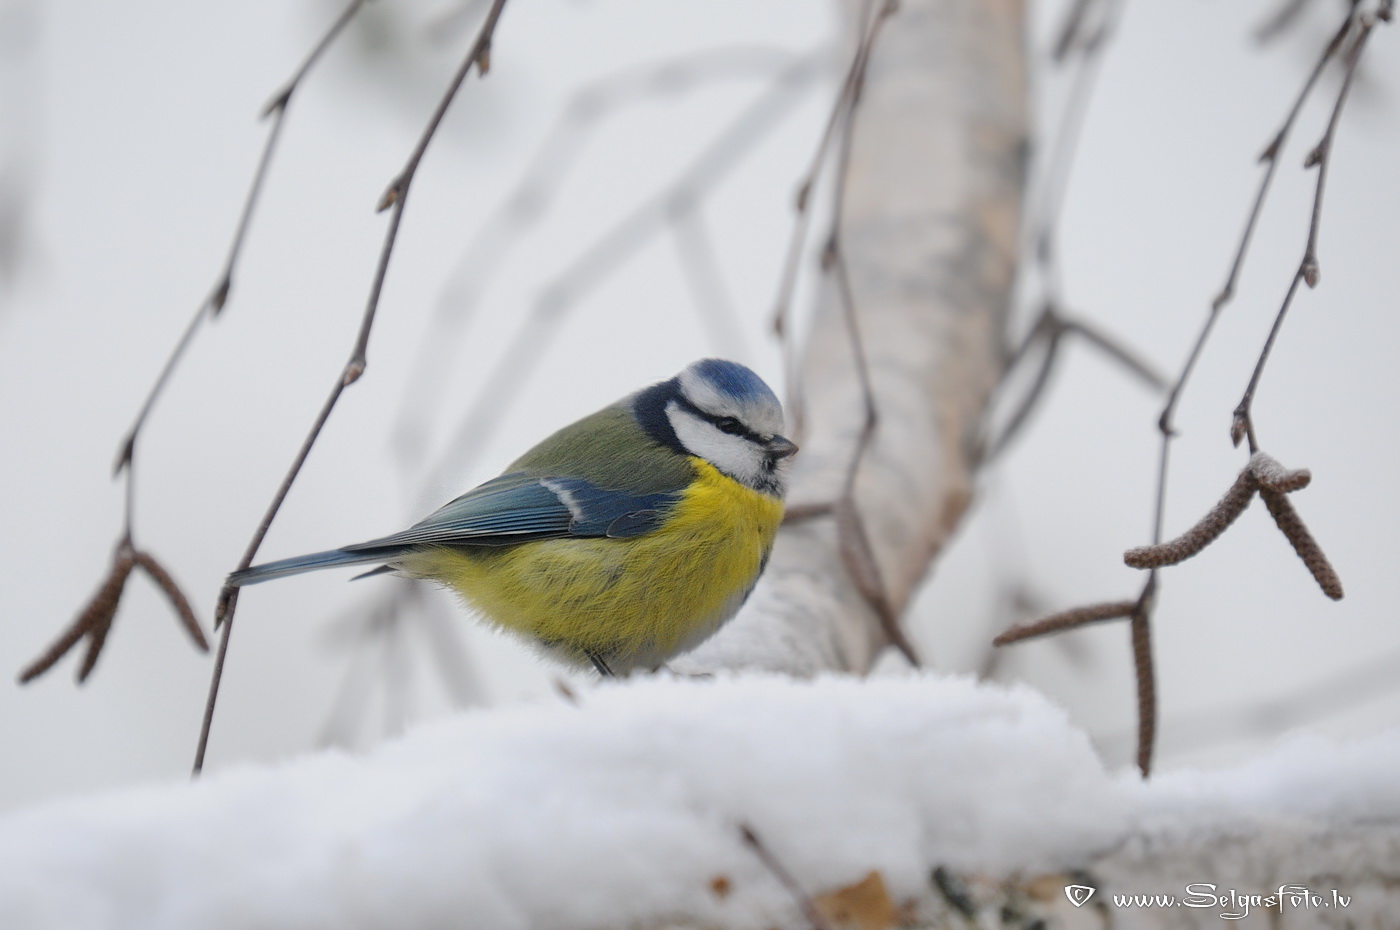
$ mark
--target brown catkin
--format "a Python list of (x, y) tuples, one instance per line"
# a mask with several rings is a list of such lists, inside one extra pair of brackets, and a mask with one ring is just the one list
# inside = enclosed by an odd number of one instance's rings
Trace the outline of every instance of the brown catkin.
[(107, 577), (72, 624), (44, 654), (20, 672), (19, 683), (26, 683), (46, 672), (86, 634), (93, 637), (78, 676), (79, 681), (84, 680), (91, 671), (116, 611), (126, 582), (135, 563), (131, 551), (122, 548), (114, 559)]
[(145, 552), (137, 552), (135, 556), (135, 561), (166, 596), (184, 628), (201, 651), (207, 652), (209, 648), (208, 644), (189, 601), (166, 569), (152, 556)]
[(1248, 469), (1255, 478), (1261, 487), (1280, 492), (1287, 493), (1303, 489), (1309, 485), (1312, 476), (1308, 469), (1292, 470), (1286, 469), (1276, 460), (1264, 452), (1260, 451), (1253, 454), (1249, 462)]
[(1284, 493), (1266, 488), (1259, 492), (1279, 529), (1289, 541), (1325, 594), (1334, 601), (1342, 599), (1343, 591), (1339, 577)]
[(1247, 466), (1225, 495), (1200, 521), (1179, 537), (1164, 543), (1130, 549), (1124, 553), (1124, 562), (1131, 567), (1142, 569), (1152, 569), (1176, 564), (1198, 553), (1222, 534), (1247, 507), (1257, 488), (1256, 481)]

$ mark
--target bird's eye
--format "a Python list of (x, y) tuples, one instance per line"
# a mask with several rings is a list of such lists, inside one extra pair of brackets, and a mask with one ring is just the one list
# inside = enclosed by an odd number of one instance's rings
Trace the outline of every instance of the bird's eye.
[(738, 435), (744, 433), (744, 428), (740, 421), (733, 417), (723, 417), (716, 420), (715, 424), (722, 432), (733, 435)]

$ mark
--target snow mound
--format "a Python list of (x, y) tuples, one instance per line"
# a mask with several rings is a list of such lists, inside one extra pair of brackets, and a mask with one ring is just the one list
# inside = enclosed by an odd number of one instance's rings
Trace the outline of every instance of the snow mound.
[[(1104, 770), (1084, 735), (1039, 694), (930, 675), (874, 680), (746, 675), (708, 680), (649, 678), (601, 686), (568, 701), (467, 713), (420, 729), (363, 757), (321, 752), (276, 766), (230, 770), (193, 783), (174, 783), (45, 805), (0, 820), (0, 928), (51, 928), (546, 928), (659, 925), (669, 921), (751, 928), (802, 924), (793, 896), (741, 836), (745, 824), (804, 889), (838, 888), (879, 870), (895, 901), (921, 894), (935, 865), (993, 876), (1073, 867), (1113, 848), (1138, 821), (1250, 797), (1255, 808), (1334, 781), (1337, 755), (1302, 754), (1291, 782), (1261, 765), (1237, 777), (1179, 775), (1146, 786)], [(1313, 814), (1334, 805), (1357, 811), (1355, 791), (1310, 794)], [(1373, 787), (1400, 811), (1396, 783), (1376, 776)], [(1385, 746), (1392, 773), (1400, 761), (1400, 738)]]

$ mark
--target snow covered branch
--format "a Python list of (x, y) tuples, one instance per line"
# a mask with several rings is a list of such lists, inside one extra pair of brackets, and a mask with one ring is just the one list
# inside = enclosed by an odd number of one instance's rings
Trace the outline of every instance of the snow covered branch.
[[(706, 681), (657, 678), (605, 685), (566, 702), (467, 713), (421, 729), (364, 757), (324, 752), (277, 765), (52, 804), (0, 819), (0, 926), (20, 928), (397, 928), (812, 928), (801, 904), (745, 839), (746, 827), (833, 927), (893, 927), (1218, 927), (1224, 913), (1265, 910), (1264, 897), (1290, 885), (1328, 901), (1275, 904), (1277, 927), (1382, 926), (1400, 909), (1400, 732), (1341, 747), (1314, 740), (1292, 744), (1230, 772), (1162, 774), (1149, 783), (1104, 770), (1087, 738), (1037, 693), (927, 675), (866, 680), (822, 676), (807, 682), (752, 674)], [(1174, 895), (1175, 907), (1135, 904), (1123, 895)], [(1064, 889), (1072, 884), (1096, 889), (1089, 901), (1076, 908)]]

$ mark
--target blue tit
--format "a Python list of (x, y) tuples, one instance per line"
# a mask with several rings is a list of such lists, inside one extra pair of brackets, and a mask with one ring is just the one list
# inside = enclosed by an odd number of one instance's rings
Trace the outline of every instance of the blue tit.
[(381, 562), (381, 571), (434, 581), (456, 592), (467, 606), (493, 625), (523, 637), (563, 661), (610, 675), (660, 667), (667, 659), (697, 646), (737, 612), (765, 568), (782, 515), (787, 465), (797, 446), (783, 435), (783, 409), (771, 389), (747, 366), (706, 358), (551, 435), (515, 461), (501, 475), (462, 495), (403, 532), (330, 551), (273, 562), (232, 573), (229, 584), (244, 585), (338, 565)]

